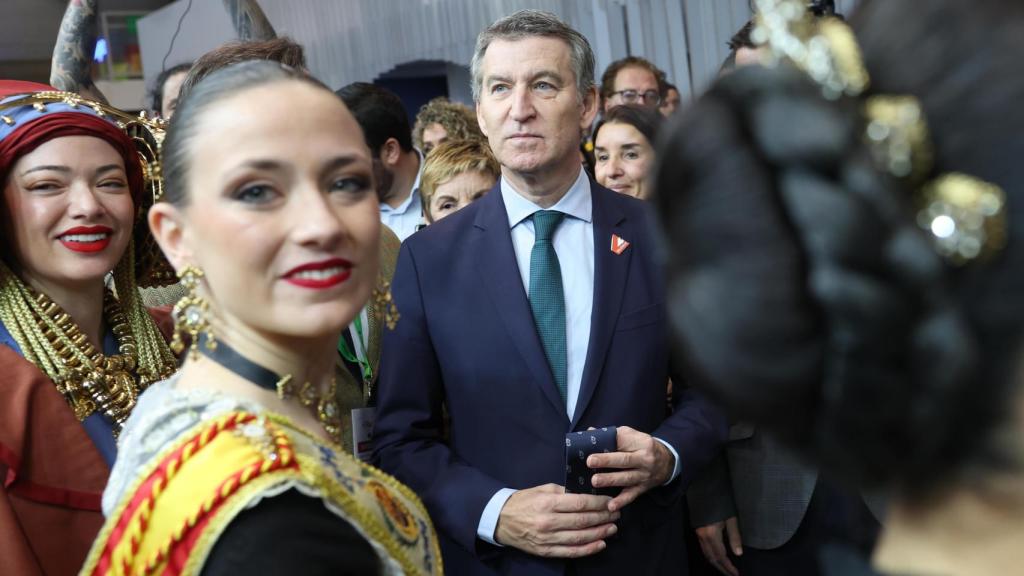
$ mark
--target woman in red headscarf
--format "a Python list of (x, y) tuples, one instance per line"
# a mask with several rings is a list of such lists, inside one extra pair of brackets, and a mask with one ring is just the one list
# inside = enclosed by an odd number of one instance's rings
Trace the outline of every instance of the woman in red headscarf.
[[(147, 265), (153, 260), (138, 251), (146, 226), (138, 227), (146, 181), (137, 146), (121, 126), (142, 127), (117, 111), (38, 84), (0, 80), (0, 378), (0, 557), (4, 574), (76, 574), (103, 521), (100, 499), (116, 454), (116, 437), (140, 390), (172, 373), (177, 364), (154, 320), (143, 308), (138, 297), (137, 263)], [(111, 276), (118, 298), (106, 287)]]

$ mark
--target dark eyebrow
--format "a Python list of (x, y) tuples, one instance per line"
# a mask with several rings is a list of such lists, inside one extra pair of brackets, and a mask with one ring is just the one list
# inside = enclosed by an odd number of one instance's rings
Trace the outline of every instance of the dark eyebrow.
[[(628, 143), (621, 146), (620, 149), (635, 149), (641, 147), (641, 143)], [(599, 150), (602, 151), (607, 151), (607, 148), (600, 146), (595, 146), (595, 151)]]
[(275, 160), (265, 159), (259, 159), (255, 160), (247, 161), (242, 164), (243, 167), (253, 169), (265, 171), (278, 171), (283, 169), (284, 167), (283, 163)]
[(99, 167), (95, 172), (95, 176), (99, 176), (108, 172), (120, 170), (121, 171), (125, 171), (124, 167), (120, 165), (116, 164), (110, 164)]
[(71, 169), (67, 166), (49, 165), (44, 165), (31, 168), (21, 173), (21, 177), (31, 173), (41, 171), (54, 171), (66, 173), (70, 173)]
[[(290, 166), (283, 162), (272, 159), (255, 159), (243, 163), (240, 168), (271, 172), (286, 172), (291, 170)], [(333, 158), (324, 163), (319, 172), (321, 177), (326, 175), (333, 171), (359, 161), (359, 155), (341, 155)]]
[(322, 173), (327, 173), (347, 166), (357, 162), (359, 160), (359, 156), (353, 155), (347, 155), (335, 157), (326, 162), (321, 170)]

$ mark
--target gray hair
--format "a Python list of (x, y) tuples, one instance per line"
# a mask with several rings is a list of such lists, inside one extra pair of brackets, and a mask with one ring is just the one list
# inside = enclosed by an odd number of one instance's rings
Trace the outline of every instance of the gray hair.
[(478, 36), (474, 54), (471, 61), (472, 89), (474, 100), (478, 102), (482, 86), (481, 65), (487, 49), (494, 40), (519, 40), (530, 37), (544, 37), (557, 38), (566, 42), (570, 48), (570, 60), (580, 100), (594, 87), (595, 59), (591, 46), (585, 37), (562, 21), (552, 13), (538, 10), (522, 10), (502, 18), (493, 23)]
[(200, 115), (221, 100), (245, 90), (277, 82), (298, 81), (321, 89), (334, 95), (330, 89), (305, 73), (274, 61), (254, 60), (234, 64), (215, 71), (206, 76), (191, 89), (180, 104), (170, 122), (162, 149), (164, 188), (163, 200), (177, 206), (188, 205), (187, 182), (190, 169), (190, 144), (198, 132)]

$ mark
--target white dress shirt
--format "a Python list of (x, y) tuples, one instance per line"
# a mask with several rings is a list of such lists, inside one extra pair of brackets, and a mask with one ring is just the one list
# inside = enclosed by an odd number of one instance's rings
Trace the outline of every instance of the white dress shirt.
[(402, 242), (417, 231), (423, 220), (423, 213), (420, 189), (421, 178), (424, 165), (424, 157), (417, 149), (420, 161), (418, 173), (409, 196), (402, 204), (393, 208), (385, 203), (380, 203), (380, 212), (381, 222), (389, 227)]

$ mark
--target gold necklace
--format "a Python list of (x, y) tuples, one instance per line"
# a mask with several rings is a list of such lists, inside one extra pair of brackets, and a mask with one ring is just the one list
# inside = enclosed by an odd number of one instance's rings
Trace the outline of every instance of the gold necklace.
[(278, 397), (284, 400), (294, 397), (305, 407), (310, 408), (316, 407), (315, 412), (319, 421), (329, 435), (338, 443), (342, 443), (342, 426), (340, 405), (337, 398), (337, 388), (336, 379), (332, 376), (328, 389), (325, 393), (317, 394), (314, 385), (308, 381), (300, 386), (296, 385), (290, 373), (281, 378), (276, 385)]
[(296, 398), (303, 407), (313, 409), (319, 421), (329, 435), (339, 443), (342, 442), (342, 424), (340, 416), (340, 406), (336, 396), (337, 389), (336, 380), (332, 377), (328, 390), (320, 395), (313, 384), (307, 381), (300, 386), (296, 385), (291, 374), (281, 375), (248, 358), (236, 350), (228, 343), (221, 340), (213, 347), (201, 345), (197, 348), (206, 357), (260, 388), (275, 391), (281, 400)]
[(36, 324), (58, 356), (57, 361), (64, 369), (52, 379), (57, 389), (65, 398), (80, 422), (95, 412), (103, 413), (113, 422), (116, 435), (137, 402), (138, 394), (152, 382), (154, 378), (141, 378), (138, 369), (135, 339), (128, 326), (127, 320), (117, 301), (108, 290), (104, 295), (104, 317), (119, 342), (119, 354), (105, 356), (92, 345), (67, 313), (42, 292), (35, 295), (36, 304), (46, 317), (36, 317)]
[(67, 313), (49, 297), (32, 289), (11, 272), (4, 262), (0, 262), (0, 320), (18, 345), (23, 356), (51, 379), (80, 422), (96, 412), (110, 418), (115, 438), (136, 402), (139, 393), (153, 382), (167, 378), (176, 370), (177, 364), (152, 320), (134, 295), (134, 282), (121, 282), (129, 296), (126, 310), (109, 291), (105, 292), (103, 315), (119, 343), (119, 353), (108, 357), (97, 351)]

